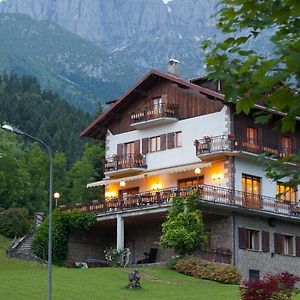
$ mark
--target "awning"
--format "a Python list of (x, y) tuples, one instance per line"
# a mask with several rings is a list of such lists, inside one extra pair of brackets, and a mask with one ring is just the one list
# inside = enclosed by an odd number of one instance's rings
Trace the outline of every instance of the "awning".
[(156, 170), (133, 176), (131, 176), (115, 179), (104, 179), (104, 180), (91, 183), (87, 184), (87, 188), (95, 187), (100, 186), (112, 184), (116, 183), (120, 183), (121, 181), (125, 181), (125, 182), (129, 181), (142, 179), (146, 177), (155, 176), (165, 174), (170, 174), (183, 172), (192, 170), (196, 168), (203, 168), (211, 166), (211, 163), (193, 163), (195, 164), (191, 164), (182, 166), (176, 166), (163, 169)]

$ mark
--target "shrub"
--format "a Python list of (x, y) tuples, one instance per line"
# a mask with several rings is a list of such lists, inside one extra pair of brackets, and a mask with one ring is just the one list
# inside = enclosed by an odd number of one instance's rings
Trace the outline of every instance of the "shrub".
[(130, 252), (128, 248), (126, 248), (122, 250), (118, 250), (114, 248), (110, 248), (106, 250), (105, 251), (105, 258), (109, 261), (110, 261), (113, 267), (117, 267), (123, 265), (125, 258), (130, 255)]
[(216, 281), (221, 283), (230, 284), (239, 284), (240, 280), (240, 274), (235, 266), (225, 264), (213, 263), (202, 260), (198, 258), (191, 257), (189, 258), (182, 259), (177, 262), (175, 267), (178, 272), (198, 278)]
[[(75, 229), (86, 229), (96, 221), (96, 217), (95, 214), (83, 212), (61, 212), (58, 210), (53, 210), (52, 235), (52, 242), (53, 244), (52, 249), (53, 259), (53, 263), (57, 264), (61, 264), (66, 258), (68, 249), (67, 246), (70, 230)], [(38, 229), (35, 235), (32, 247), (33, 252), (39, 257), (47, 260), (48, 254), (48, 231), (49, 221), (47, 218)]]
[(173, 270), (177, 269), (175, 267), (178, 261), (183, 258), (181, 255), (174, 255), (176, 256), (171, 256), (168, 260), (167, 264), (168, 268)]
[(251, 279), (243, 282), (243, 286), (240, 288), (241, 296), (242, 300), (287, 300), (291, 299), (294, 286), (297, 281), (300, 281), (300, 277), (298, 277), (286, 272), (273, 275), (267, 275), (261, 280), (255, 280)]
[(26, 209), (22, 208), (10, 208), (6, 210), (2, 210), (0, 213), (0, 233), (6, 236), (7, 237), (12, 238), (16, 236), (18, 237), (22, 236), (28, 232), (30, 228), (30, 224), (31, 224), (28, 217), (28, 212)]
[(173, 200), (172, 206), (167, 216), (166, 221), (162, 225), (162, 235), (160, 239), (160, 245), (165, 248), (174, 248), (176, 253), (180, 255), (184, 255), (189, 254), (193, 251), (197, 249), (205, 242), (207, 238), (206, 234), (204, 230), (204, 226), (201, 212), (196, 208), (195, 203), (199, 197), (195, 194), (193, 194), (185, 198), (179, 197), (175, 197)]

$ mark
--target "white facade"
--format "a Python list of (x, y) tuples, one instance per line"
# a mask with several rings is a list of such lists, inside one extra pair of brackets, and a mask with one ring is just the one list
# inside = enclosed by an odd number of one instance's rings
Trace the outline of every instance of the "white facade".
[(141, 130), (136, 130), (120, 134), (114, 135), (109, 131), (107, 135), (106, 146), (106, 157), (111, 157), (117, 153), (117, 144), (130, 142), (136, 140), (141, 140), (144, 138), (149, 138), (172, 132), (182, 132), (182, 145), (181, 147), (154, 152), (147, 154), (147, 171), (155, 170), (190, 164), (199, 162), (199, 159), (196, 155), (194, 140), (201, 138), (204, 136), (216, 136), (226, 134), (229, 132), (226, 122), (226, 115), (228, 107), (224, 105), (224, 108), (219, 112), (177, 121), (170, 124), (152, 127)]

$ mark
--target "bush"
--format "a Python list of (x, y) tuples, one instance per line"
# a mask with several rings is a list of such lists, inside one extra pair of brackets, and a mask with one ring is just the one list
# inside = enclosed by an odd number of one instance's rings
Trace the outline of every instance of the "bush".
[(168, 268), (173, 270), (177, 269), (175, 268), (178, 261), (183, 258), (181, 255), (175, 255), (177, 256), (172, 256), (168, 259), (167, 264)]
[(118, 267), (123, 265), (126, 257), (130, 255), (130, 252), (128, 248), (126, 248), (122, 250), (118, 250), (114, 248), (110, 248), (104, 251), (106, 256), (105, 257), (107, 261), (110, 261), (112, 266), (114, 267)]
[(28, 212), (26, 209), (22, 208), (10, 208), (6, 210), (2, 210), (0, 213), (0, 233), (6, 236), (7, 237), (12, 238), (16, 236), (18, 237), (22, 236), (28, 232), (30, 228), (30, 221), (28, 217)]
[[(61, 212), (58, 210), (53, 210), (52, 235), (52, 242), (53, 244), (52, 249), (53, 259), (53, 263), (60, 265), (66, 258), (68, 249), (67, 246), (70, 230), (75, 229), (86, 229), (96, 221), (96, 217), (95, 214), (83, 212)], [(49, 221), (47, 218), (38, 229), (35, 235), (32, 247), (33, 252), (39, 257), (43, 259), (47, 260), (48, 256), (48, 231)]]
[(286, 272), (273, 275), (267, 275), (261, 280), (255, 280), (251, 279), (243, 282), (243, 286), (240, 288), (241, 296), (242, 300), (289, 300), (291, 299), (295, 283), (300, 280), (300, 277), (298, 277)]
[(213, 263), (209, 262), (196, 258), (191, 257), (189, 258), (182, 259), (177, 262), (175, 267), (178, 272), (198, 278), (216, 281), (221, 283), (230, 284), (239, 284), (240, 280), (240, 274), (238, 270), (235, 266), (224, 264)]

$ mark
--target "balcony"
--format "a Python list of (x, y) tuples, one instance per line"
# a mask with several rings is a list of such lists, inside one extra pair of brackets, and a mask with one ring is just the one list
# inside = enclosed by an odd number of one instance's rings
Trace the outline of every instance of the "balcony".
[(105, 164), (104, 168), (104, 172), (106, 176), (113, 177), (117, 176), (124, 175), (136, 174), (142, 172), (147, 168), (145, 155), (139, 154), (138, 155), (132, 154), (128, 154), (130, 155), (120, 156), (116, 155), (112, 157), (107, 158)]
[(166, 124), (176, 122), (178, 119), (178, 104), (161, 103), (161, 104), (151, 106), (147, 106), (134, 112), (130, 112), (130, 118), (131, 126), (136, 129), (143, 129), (148, 127)]
[(236, 155), (240, 153), (261, 154), (266, 154), (271, 156), (274, 158), (280, 158), (289, 156), (295, 154), (296, 150), (289, 147), (280, 147), (277, 145), (273, 145), (265, 141), (259, 141), (254, 139), (248, 138), (243, 138), (237, 137), (236, 139), (232, 136), (223, 135), (219, 136), (210, 137), (208, 136), (201, 139), (195, 141), (196, 155), (202, 160), (207, 161), (211, 161), (219, 158), (225, 155), (229, 156)]
[(223, 207), (239, 210), (265, 213), (284, 216), (289, 216), (300, 217), (300, 209), (293, 204), (279, 201), (275, 198), (228, 189), (214, 186), (204, 185), (197, 186), (180, 188), (175, 187), (156, 191), (143, 192), (136, 194), (123, 196), (122, 198), (116, 198), (103, 202), (96, 200), (92, 202), (82, 203), (61, 208), (62, 210), (91, 211), (98, 213), (109, 213), (121, 211), (136, 210), (140, 210), (146, 208), (158, 208), (170, 206), (173, 198), (177, 196), (185, 197), (197, 192), (199, 196), (198, 203), (202, 205), (210, 205)]

